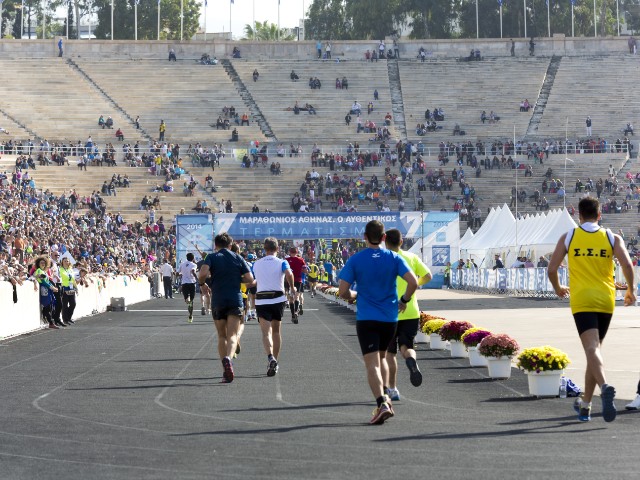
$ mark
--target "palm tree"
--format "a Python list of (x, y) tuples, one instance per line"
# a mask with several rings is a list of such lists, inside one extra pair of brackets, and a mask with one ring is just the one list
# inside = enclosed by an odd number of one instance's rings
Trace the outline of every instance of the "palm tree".
[(242, 40), (267, 41), (292, 41), (296, 39), (295, 35), (287, 33), (287, 29), (282, 29), (278, 30), (278, 26), (276, 24), (272, 23), (256, 21), (254, 26), (247, 24), (245, 25), (244, 30), (245, 36)]

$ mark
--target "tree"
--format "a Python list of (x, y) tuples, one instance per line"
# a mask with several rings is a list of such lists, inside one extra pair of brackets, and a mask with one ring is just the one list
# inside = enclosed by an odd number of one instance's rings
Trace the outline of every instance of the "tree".
[(392, 35), (397, 28), (398, 20), (403, 19), (399, 14), (399, 5), (408, 3), (404, 0), (348, 0), (346, 3), (346, 15), (352, 28), (351, 36), (355, 39), (383, 39), (387, 36)]
[(404, 19), (400, 22), (411, 28), (410, 38), (415, 39), (442, 38), (451, 38), (454, 33), (454, 22), (456, 19), (456, 13), (455, 4), (452, 2), (433, 0), (411, 0), (400, 2), (397, 8), (397, 17)]
[(347, 20), (344, 4), (342, 0), (314, 0), (309, 9), (308, 19), (305, 20), (305, 36), (309, 39), (345, 40), (351, 38), (350, 24)]
[[(134, 0), (114, 0), (114, 39), (123, 40), (133, 40), (135, 36)], [(180, 40), (180, 0), (160, 0), (160, 39)], [(157, 36), (157, 22), (158, 4), (157, 0), (140, 0), (137, 8), (138, 40), (155, 40)], [(184, 0), (183, 39), (189, 39), (193, 37), (199, 28), (200, 4), (193, 0)], [(98, 18), (98, 25), (95, 31), (96, 37), (107, 39), (111, 37), (111, 0), (96, 0), (96, 7)]]
[(277, 25), (273, 23), (269, 24), (266, 20), (263, 22), (256, 21), (253, 27), (249, 24), (245, 25), (244, 30), (245, 36), (242, 40), (269, 41), (292, 41), (296, 38), (293, 34), (287, 33), (287, 29), (281, 29), (278, 31)]

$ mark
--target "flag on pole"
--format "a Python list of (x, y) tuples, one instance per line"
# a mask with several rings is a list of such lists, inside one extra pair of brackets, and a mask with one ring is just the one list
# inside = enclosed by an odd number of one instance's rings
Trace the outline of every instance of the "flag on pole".
[(230, 0), (230, 3), (233, 4), (234, 4), (234, 0)]
[(569, 0), (571, 1), (571, 5), (575, 5), (576, 4), (576, 0)]
[(204, 0), (204, 6), (207, 7), (208, 6), (207, 1), (208, 0)]
[(503, 2), (503, 0), (497, 0), (500, 7), (502, 6)]

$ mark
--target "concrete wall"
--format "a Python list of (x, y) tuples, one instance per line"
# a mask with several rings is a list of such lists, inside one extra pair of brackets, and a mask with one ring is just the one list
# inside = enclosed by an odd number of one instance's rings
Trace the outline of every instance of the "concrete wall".
[[(101, 313), (106, 311), (112, 297), (124, 297), (127, 306), (150, 299), (150, 285), (146, 277), (133, 278), (124, 276), (120, 276), (113, 279), (109, 279), (104, 287), (96, 280), (86, 288), (81, 286), (77, 299), (77, 306), (74, 312), (73, 320), (93, 314), (94, 310)], [(2, 281), (0, 287), (0, 339), (23, 334), (42, 328), (40, 317), (38, 290), (34, 290), (34, 284), (29, 282), (17, 287), (18, 303), (13, 303), (12, 296), (13, 292), (11, 283)]]
[[(230, 56), (234, 46), (239, 46), (243, 58), (252, 59), (272, 58), (291, 59), (316, 59), (315, 41), (289, 42), (265, 42), (233, 41), (213, 39), (208, 41), (154, 41), (64, 40), (64, 55), (72, 57), (93, 58), (154, 58), (167, 59), (169, 49), (174, 48), (179, 59), (199, 58), (203, 52), (222, 58)], [(422, 40), (400, 41), (400, 56), (406, 58), (415, 58), (421, 45), (435, 57), (459, 57), (468, 55), (471, 48), (480, 49), (483, 56), (510, 56), (510, 38), (500, 39)], [(536, 38), (536, 54), (546, 56), (554, 54), (571, 56), (619, 54), (628, 52), (626, 37), (573, 38), (558, 34), (551, 38)], [(58, 55), (57, 38), (48, 40), (22, 40), (4, 39), (0, 41), (0, 54), (6, 58), (33, 58), (54, 57)], [(332, 48), (333, 58), (360, 60), (364, 58), (364, 51), (377, 47), (377, 41), (335, 41)], [(516, 55), (521, 56), (528, 55), (528, 39), (516, 39)]]

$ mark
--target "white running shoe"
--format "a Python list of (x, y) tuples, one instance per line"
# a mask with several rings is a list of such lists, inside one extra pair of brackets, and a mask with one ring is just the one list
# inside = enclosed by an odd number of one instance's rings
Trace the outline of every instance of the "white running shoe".
[(625, 406), (626, 411), (627, 410), (639, 410), (640, 408), (640, 394), (638, 394), (634, 400)]

